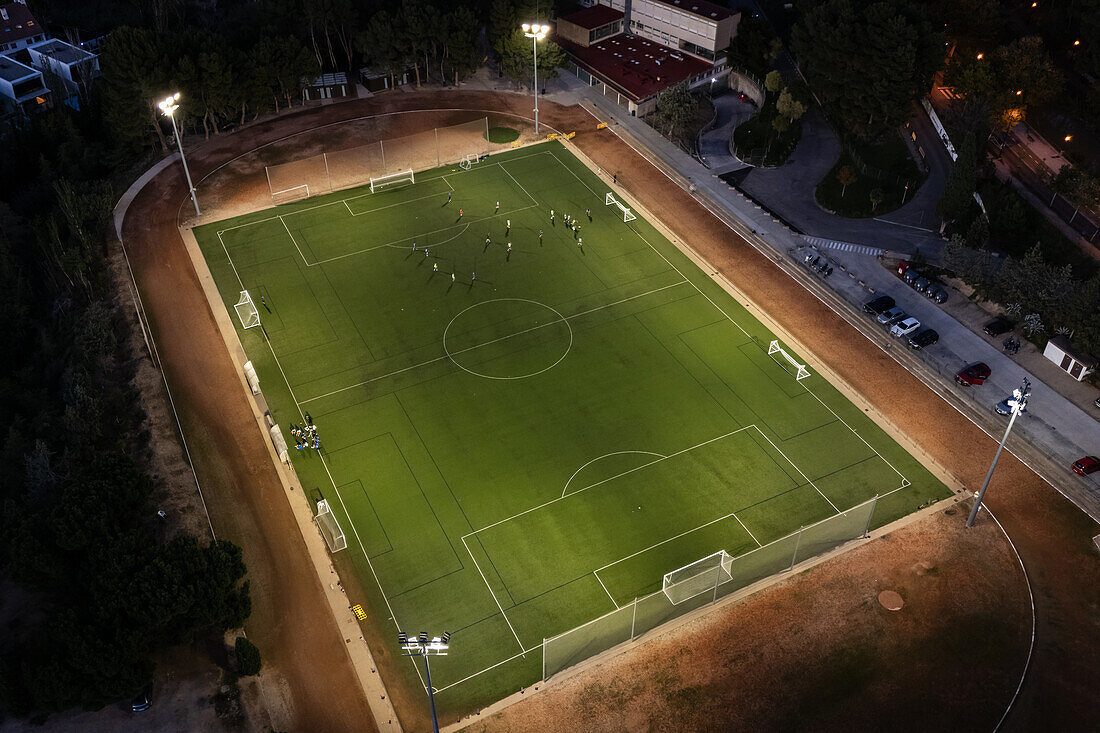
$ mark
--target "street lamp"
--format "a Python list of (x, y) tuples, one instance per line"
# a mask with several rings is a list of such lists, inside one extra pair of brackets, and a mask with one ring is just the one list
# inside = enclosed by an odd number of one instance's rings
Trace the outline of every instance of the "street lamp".
[(438, 724), (434, 702), (434, 692), (431, 682), (428, 655), (444, 655), (448, 654), (450, 633), (445, 631), (441, 637), (434, 637), (429, 640), (427, 632), (421, 631), (418, 636), (411, 638), (404, 632), (398, 632), (398, 641), (407, 656), (422, 656), (424, 660), (434, 733), (439, 733)]
[(999, 457), (1004, 447), (1017, 416), (1026, 410), (1027, 403), (1031, 393), (1031, 386), (1029, 380), (1024, 378), (1021, 388), (1013, 390), (1013, 397), (1006, 401), (1011, 410), (1011, 415), (1006, 429), (978, 495), (973, 508), (966, 523), (966, 527), (973, 527), (977, 515), (990, 482)]
[(521, 27), (525, 36), (532, 39), (533, 54), (534, 62), (534, 86), (535, 104), (534, 108), (535, 122), (535, 134), (539, 135), (538, 110), (537, 62), (537, 41), (544, 39), (549, 30), (549, 25), (543, 25), (523, 23)]
[(179, 149), (187, 183), (197, 216), (201, 214), (199, 207), (195, 190), (189, 173), (179, 132), (175, 122), (174, 113), (179, 107), (178, 102), (181, 95), (177, 92), (158, 103), (158, 107), (165, 116), (169, 117), (172, 122), (173, 129)]

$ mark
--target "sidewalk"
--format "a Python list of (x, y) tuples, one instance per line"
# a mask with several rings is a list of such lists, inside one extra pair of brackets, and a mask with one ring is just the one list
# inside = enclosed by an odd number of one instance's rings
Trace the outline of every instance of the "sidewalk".
[[(564, 78), (551, 97), (563, 104), (579, 103), (601, 121), (609, 121), (609, 129), (702, 203), (762, 253), (826, 302), (858, 330), (881, 347), (998, 441), (1006, 421), (991, 408), (1028, 376), (1034, 387), (1028, 414), (1019, 418), (1008, 448), (1095, 518), (1100, 518), (1100, 474), (1081, 478), (1070, 472), (1069, 464), (1083, 455), (1100, 453), (1100, 423), (1088, 412), (1091, 402), (1083, 407), (1065, 398), (954, 316), (951, 311), (966, 307), (963, 296), (954, 291), (945, 311), (896, 279), (875, 257), (850, 252), (828, 254), (839, 270), (826, 281), (812, 276), (800, 263), (806, 240), (746, 198), (644, 123), (565, 73)], [(913, 352), (862, 315), (861, 306), (876, 291), (888, 291), (904, 309), (941, 334), (939, 343), (919, 353)], [(994, 376), (982, 387), (964, 389), (953, 384), (953, 374), (967, 363), (982, 360), (991, 366)], [(864, 220), (862, 231), (877, 233), (873, 239), (851, 235), (841, 241), (878, 245), (895, 240), (881, 232), (890, 227), (889, 223)], [(918, 140), (927, 131), (918, 130)]]

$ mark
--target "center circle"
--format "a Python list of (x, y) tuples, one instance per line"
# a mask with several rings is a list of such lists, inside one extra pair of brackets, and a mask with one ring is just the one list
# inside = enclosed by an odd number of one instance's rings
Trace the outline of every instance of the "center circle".
[[(454, 316), (444, 329), (442, 341), (445, 354), (457, 367), (470, 374), (487, 379), (510, 380), (529, 378), (549, 370), (561, 362), (572, 348), (573, 332), (566, 318), (554, 308), (536, 301), (518, 298), (503, 298), (489, 300), (469, 306)], [(515, 366), (515, 373), (508, 373), (508, 366)], [(495, 370), (487, 367), (494, 364), (503, 368)], [(565, 348), (556, 347), (559, 341)], [(508, 364), (517, 359), (519, 364)], [(479, 357), (486, 361), (478, 364)]]

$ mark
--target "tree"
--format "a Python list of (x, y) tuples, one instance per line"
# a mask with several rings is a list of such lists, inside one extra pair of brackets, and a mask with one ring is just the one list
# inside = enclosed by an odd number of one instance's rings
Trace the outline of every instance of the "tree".
[(782, 78), (781, 73), (777, 70), (772, 70), (765, 76), (764, 85), (767, 91), (774, 93), (779, 91), (782, 86)]
[(238, 673), (243, 676), (249, 676), (259, 674), (262, 664), (260, 652), (257, 647), (249, 640), (246, 637), (242, 636), (236, 639), (235, 646), (235, 653), (237, 664)]
[(1054, 66), (1039, 37), (1032, 36), (1017, 39), (978, 59), (976, 55), (955, 55), (945, 74), (945, 83), (953, 86), (958, 93), (968, 98), (982, 99), (988, 107), (991, 124), (998, 129), (1007, 129), (1026, 117), (1028, 107), (1041, 105), (1059, 93), (1063, 78)]
[(680, 82), (667, 90), (658, 97), (655, 113), (655, 121), (662, 126), (667, 125), (668, 129), (665, 135), (671, 138), (677, 126), (687, 121), (692, 115), (696, 105), (696, 101), (689, 91), (686, 82)]
[[(511, 36), (502, 41), (500, 58), (504, 75), (513, 81), (524, 84), (533, 83), (534, 63), (532, 41), (525, 36), (521, 28), (517, 27)], [(556, 78), (558, 69), (565, 60), (565, 52), (554, 42), (548, 39), (539, 42), (538, 57), (538, 70), (540, 79)]]
[(935, 29), (922, 8), (903, 0), (888, 0), (857, 8), (848, 0), (830, 0), (808, 11), (792, 31), (792, 46), (810, 83), (837, 124), (864, 140), (897, 127), (908, 117), (910, 101), (924, 94), (942, 63), (944, 37), (942, 31)]
[(973, 135), (966, 135), (957, 152), (957, 156), (937, 207), (938, 214), (946, 221), (955, 221), (966, 215), (972, 202), (976, 184), (977, 174), (976, 143)]
[(877, 211), (877, 206), (881, 204), (885, 196), (884, 191), (880, 188), (874, 188), (869, 193), (869, 199), (872, 206), (872, 212)]
[(165, 58), (171, 59), (174, 55), (163, 37), (149, 30), (121, 27), (110, 34), (104, 43), (100, 56), (100, 64), (103, 74), (99, 84), (103, 95), (104, 118), (114, 137), (114, 142), (123, 150), (136, 151), (156, 139), (162, 151), (167, 152), (168, 144), (160, 124), (160, 116), (156, 104), (168, 91)]
[(776, 101), (776, 109), (779, 114), (790, 122), (794, 122), (801, 118), (806, 110), (806, 106), (795, 98), (789, 89), (784, 88)]
[(842, 199), (845, 195), (847, 186), (856, 182), (857, 178), (855, 171), (851, 165), (844, 165), (837, 171), (837, 180), (842, 186)]
[(771, 42), (776, 39), (766, 20), (758, 15), (743, 13), (735, 36), (726, 52), (726, 56), (730, 65), (743, 67), (759, 77), (766, 73), (770, 64)]

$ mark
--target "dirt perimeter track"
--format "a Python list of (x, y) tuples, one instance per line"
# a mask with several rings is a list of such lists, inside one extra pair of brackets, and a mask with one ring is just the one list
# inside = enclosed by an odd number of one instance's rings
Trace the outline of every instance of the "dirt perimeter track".
[[(294, 717), (284, 725), (290, 730), (367, 730), (372, 717), (350, 664), (345, 642), (337, 627), (233, 365), (223, 343), (176, 225), (187, 191), (180, 166), (172, 165), (151, 180), (134, 200), (124, 221), (123, 235), (217, 533), (242, 545), (251, 575), (254, 609), (247, 631), (282, 678)], [(982, 432), (709, 213), (700, 204), (609, 131), (595, 129), (596, 120), (581, 109), (542, 102), (542, 120), (561, 131), (576, 131), (575, 145), (597, 165), (618, 175), (618, 185), (665, 223), (810, 352), (815, 363), (826, 367), (858, 392), (857, 404), (874, 409), (893, 430), (908, 437), (968, 489), (979, 486), (996, 445)], [(1006, 729), (1097, 729), (1096, 682), (1100, 677), (1100, 559), (1091, 541), (1097, 525), (1011, 455), (1004, 455), (987, 500), (1016, 545), (1033, 583), (1038, 623), (1034, 659)], [(527, 116), (530, 99), (511, 95), (431, 90), (310, 108), (211, 140), (187, 155), (195, 180), (243, 153), (295, 133), (332, 123), (390, 111), (438, 108), (496, 110)]]

